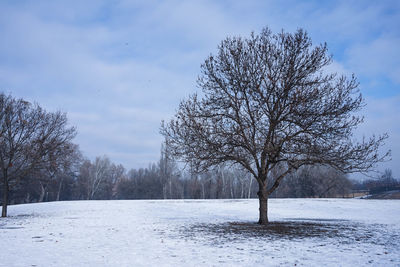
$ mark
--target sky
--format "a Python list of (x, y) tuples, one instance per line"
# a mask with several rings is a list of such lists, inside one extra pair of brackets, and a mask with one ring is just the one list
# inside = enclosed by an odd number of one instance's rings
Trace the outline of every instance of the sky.
[(196, 84), (201, 65), (210, 53), (215, 53), (219, 42), (229, 36), (248, 36), (252, 32), (258, 33), (267, 25), (274, 33), (283, 30), (292, 32), (301, 27), (307, 31), (315, 44), (326, 42), (334, 60), (331, 66), (332, 71), (349, 75), (354, 73), (360, 81), (359, 88), (365, 99), (366, 106), (361, 113), (365, 118), (364, 124), (359, 127), (355, 135), (361, 137), (389, 133), (389, 138), (381, 151), (392, 150), (392, 160), (379, 165), (378, 170), (392, 169), (395, 178), (400, 176), (400, 1), (241, 1), (104, 1), (100, 0), (86, 1), (4, 1), (0, 2), (0, 91), (38, 103), (49, 111), (61, 110), (67, 113), (70, 124), (77, 128), (78, 134), (75, 140), (86, 157), (93, 160), (96, 156), (107, 155), (113, 162), (123, 164), (127, 169), (145, 167), (159, 159), (162, 137), (159, 133), (161, 120), (169, 120), (174, 114), (180, 101), (192, 93), (200, 90)]

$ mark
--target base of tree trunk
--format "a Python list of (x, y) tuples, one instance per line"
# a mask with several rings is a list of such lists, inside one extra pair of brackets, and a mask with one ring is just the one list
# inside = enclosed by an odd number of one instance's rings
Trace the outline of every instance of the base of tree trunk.
[(2, 216), (0, 217), (7, 217), (7, 205), (3, 205), (2, 208)]
[(3, 182), (3, 195), (2, 212), (2, 216), (0, 217), (7, 217), (7, 213), (8, 197), (9, 189), (8, 185), (8, 181), (6, 180), (4, 181)]
[(259, 225), (268, 225), (269, 223), (268, 219), (266, 222), (264, 222), (260, 220), (257, 222)]
[(258, 193), (257, 193), (259, 197), (259, 219), (258, 224), (262, 225), (266, 225), (269, 223), (268, 216), (268, 196), (266, 188), (262, 187)]

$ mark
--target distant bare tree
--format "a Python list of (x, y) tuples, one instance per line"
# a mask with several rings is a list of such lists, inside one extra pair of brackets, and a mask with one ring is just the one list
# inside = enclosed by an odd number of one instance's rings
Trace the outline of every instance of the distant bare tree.
[(302, 198), (307, 197), (342, 197), (350, 193), (351, 183), (344, 173), (330, 167), (321, 166), (317, 165), (318, 166), (304, 166), (289, 175), (281, 182), (280, 187), (275, 190), (275, 195), (278, 197), (298, 197)]
[(126, 178), (126, 171), (122, 164), (117, 165), (113, 163), (112, 162), (109, 173), (108, 186), (108, 199), (112, 199), (116, 197), (117, 193), (117, 186), (119, 181)]
[(179, 193), (180, 189), (178, 187), (176, 182), (179, 177), (177, 165), (170, 151), (168, 139), (165, 139), (161, 146), (161, 152), (160, 159), (158, 163), (159, 172), (160, 180), (161, 186), (162, 184), (163, 199), (172, 198), (177, 198), (182, 193)]
[(108, 177), (111, 163), (108, 157), (104, 156), (102, 157), (97, 157), (89, 170), (87, 199), (89, 200), (94, 199), (95, 195), (98, 191), (100, 187), (100, 186)]
[(57, 188), (55, 198), (56, 201), (59, 201), (64, 178), (72, 172), (73, 172), (73, 169), (78, 170), (77, 166), (80, 162), (82, 156), (81, 155), (77, 145), (70, 142), (67, 142), (60, 147), (57, 151), (52, 151), (46, 155), (47, 159), (45, 164), (41, 164), (42, 167), (36, 174), (40, 189), (39, 202), (44, 202), (45, 196), (48, 192), (49, 185), (53, 184), (57, 184)]
[(67, 126), (67, 119), (66, 114), (59, 112), (47, 112), (38, 105), (29, 103), (21, 99), (16, 99), (11, 96), (0, 93), (0, 173), (3, 186), (2, 217), (7, 217), (8, 195), (11, 187), (15, 186), (25, 176), (33, 170), (42, 168), (45, 165), (51, 164), (54, 157), (67, 146), (76, 134), (75, 128)]
[[(168, 123), (162, 123), (161, 132), (169, 141), (173, 155), (189, 162), (194, 162), (200, 171), (225, 162), (232, 162), (240, 165), (253, 175), (259, 186), (259, 224), (268, 224), (267, 207), (268, 196), (277, 188), (284, 177), (305, 165), (328, 165), (344, 172), (365, 172), (387, 157), (389, 152), (381, 156), (377, 152), (388, 135), (374, 137), (357, 143), (353, 138), (352, 132), (363, 120), (355, 114), (364, 106), (362, 97), (357, 89), (358, 83), (355, 77), (347, 77), (328, 72), (326, 68), (332, 61), (328, 54), (326, 44), (312, 46), (311, 40), (305, 31), (300, 29), (293, 34), (284, 32), (273, 34), (267, 27), (258, 35), (253, 34), (248, 38), (235, 37), (226, 39), (219, 45), (217, 55), (210, 55), (201, 66), (202, 71), (197, 83), (202, 90), (201, 97), (196, 94), (181, 102), (175, 118)], [(272, 180), (268, 178), (270, 174), (279, 165), (279, 172)]]
[(55, 201), (59, 201), (62, 189), (64, 183), (64, 179), (74, 173), (73, 177), (77, 175), (79, 170), (79, 166), (81, 163), (83, 157), (79, 149), (78, 145), (74, 144), (70, 144), (63, 149), (63, 153), (59, 154), (60, 160), (56, 163), (57, 169), (57, 179), (58, 187)]

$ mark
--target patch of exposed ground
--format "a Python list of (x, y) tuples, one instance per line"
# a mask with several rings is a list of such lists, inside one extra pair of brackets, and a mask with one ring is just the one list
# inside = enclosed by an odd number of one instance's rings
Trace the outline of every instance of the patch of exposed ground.
[(218, 224), (196, 224), (183, 227), (179, 230), (180, 236), (187, 238), (199, 239), (205, 242), (209, 242), (222, 244), (232, 242), (239, 242), (250, 239), (270, 241), (281, 240), (299, 241), (311, 239), (317, 243), (322, 242), (327, 242), (341, 244), (353, 244), (368, 243), (385, 246), (390, 246), (397, 242), (400, 238), (398, 232), (391, 232), (383, 225), (367, 225), (347, 221), (327, 220), (291, 219), (293, 220), (272, 222), (267, 225), (261, 225), (251, 222), (233, 222)]

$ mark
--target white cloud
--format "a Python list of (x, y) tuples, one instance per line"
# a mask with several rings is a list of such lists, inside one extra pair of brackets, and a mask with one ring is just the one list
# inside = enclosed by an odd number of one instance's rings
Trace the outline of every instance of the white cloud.
[(344, 65), (338, 62), (339, 61), (332, 60), (331, 64), (326, 67), (325, 68), (326, 73), (338, 73), (336, 74), (341, 75), (348, 76), (352, 74), (352, 73), (350, 70), (346, 69)]
[(382, 172), (386, 168), (392, 169), (395, 177), (400, 177), (400, 165), (398, 164), (400, 161), (400, 126), (399, 122), (400, 106), (400, 95), (388, 98), (379, 98), (367, 97), (365, 101), (367, 105), (363, 112), (364, 116), (364, 123), (359, 126), (355, 135), (361, 138), (362, 136), (369, 137), (373, 135), (381, 135), (386, 133), (390, 136), (386, 141), (384, 146), (381, 150), (382, 154), (389, 150), (392, 151), (391, 161), (383, 163), (378, 166), (378, 170)]
[(355, 45), (347, 50), (348, 60), (347, 60), (349, 67), (356, 69), (360, 73), (367, 76), (375, 76), (373, 77), (384, 76), (389, 77), (394, 83), (400, 84), (400, 53), (399, 49), (400, 45), (400, 38), (386, 37), (381, 37), (369, 42)]

